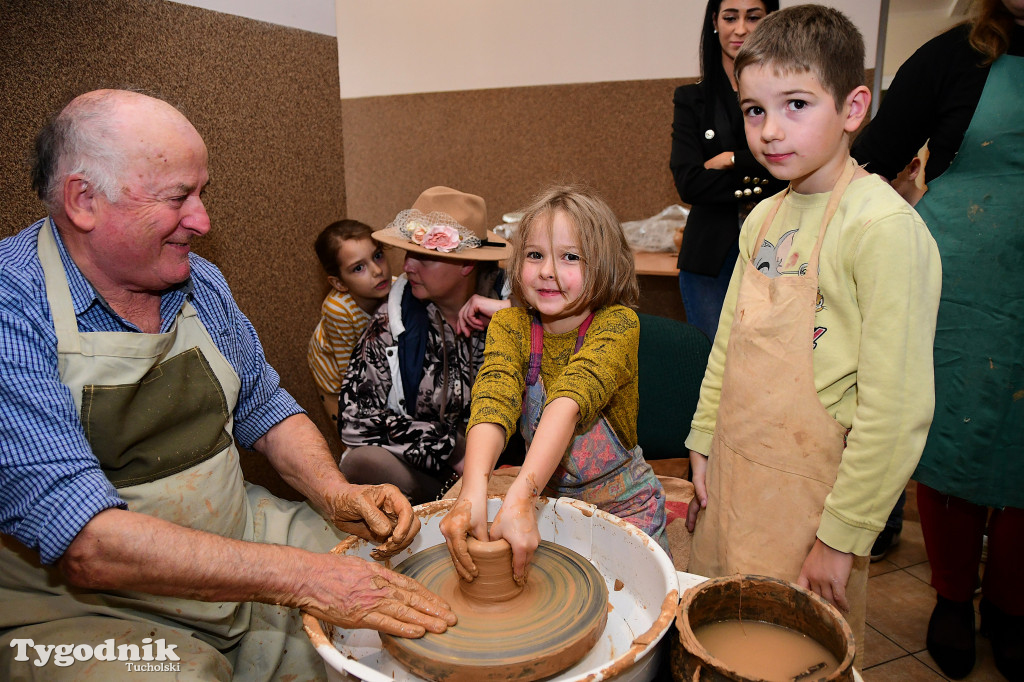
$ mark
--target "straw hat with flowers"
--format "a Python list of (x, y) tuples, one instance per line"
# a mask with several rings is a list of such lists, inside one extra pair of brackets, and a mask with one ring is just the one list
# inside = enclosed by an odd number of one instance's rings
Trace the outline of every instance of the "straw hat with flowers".
[(402, 248), (410, 252), (445, 258), (484, 261), (504, 260), (511, 254), (508, 242), (487, 229), (487, 213), (484, 198), (439, 185), (422, 192), (411, 209), (401, 211), (385, 229), (373, 233), (373, 237), (380, 242)]

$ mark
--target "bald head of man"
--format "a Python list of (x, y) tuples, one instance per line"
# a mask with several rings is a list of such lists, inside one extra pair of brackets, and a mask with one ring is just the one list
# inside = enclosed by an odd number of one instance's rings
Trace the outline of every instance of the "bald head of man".
[(191, 240), (208, 232), (211, 225), (200, 195), (209, 181), (206, 146), (199, 134), (183, 114), (163, 100), (135, 92), (119, 90), (97, 90), (75, 97), (37, 137), (33, 184), (41, 199), (45, 202), (71, 256), (93, 286), (116, 310), (159, 299), (160, 293), (188, 278)]

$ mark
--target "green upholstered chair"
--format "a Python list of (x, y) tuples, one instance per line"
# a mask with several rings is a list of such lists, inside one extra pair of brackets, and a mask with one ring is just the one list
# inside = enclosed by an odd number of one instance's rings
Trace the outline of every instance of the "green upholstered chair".
[(639, 313), (640, 335), (638, 356), (639, 394), (638, 441), (647, 460), (687, 457), (688, 452), (684, 444), (698, 400), (700, 386), (704, 375), (711, 344), (705, 335), (695, 326), (672, 319)]

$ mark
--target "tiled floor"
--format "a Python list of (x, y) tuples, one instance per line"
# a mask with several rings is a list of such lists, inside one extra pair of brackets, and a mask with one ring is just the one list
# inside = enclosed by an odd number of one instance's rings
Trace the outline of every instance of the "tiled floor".
[[(884, 560), (870, 565), (868, 589), (866, 647), (862, 675), (865, 682), (927, 682), (939, 682), (945, 678), (926, 650), (925, 642), (928, 622), (935, 600), (935, 593), (930, 584), (930, 569), (925, 550), (916, 504), (915, 483), (910, 482), (901, 541)], [(971, 674), (964, 679), (972, 682), (1005, 681), (1004, 677), (996, 670), (988, 640), (979, 635), (977, 641), (977, 662)]]

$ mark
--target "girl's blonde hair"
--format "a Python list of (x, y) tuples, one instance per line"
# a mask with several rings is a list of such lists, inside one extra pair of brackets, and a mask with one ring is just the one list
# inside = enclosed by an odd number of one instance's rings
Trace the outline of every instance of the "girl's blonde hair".
[(551, 239), (550, 229), (555, 212), (562, 212), (571, 223), (582, 264), (583, 281), (581, 294), (568, 313), (575, 314), (586, 309), (595, 310), (614, 303), (636, 308), (639, 293), (633, 254), (625, 238), (621, 225), (608, 205), (590, 189), (574, 185), (558, 185), (550, 188), (535, 197), (527, 208), (511, 241), (512, 253), (507, 268), (513, 296), (519, 301), (525, 302), (522, 272), (527, 244), (538, 229), (547, 228)]

